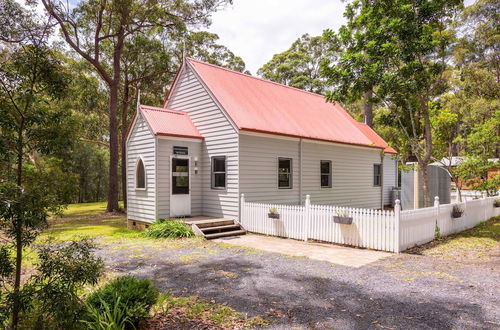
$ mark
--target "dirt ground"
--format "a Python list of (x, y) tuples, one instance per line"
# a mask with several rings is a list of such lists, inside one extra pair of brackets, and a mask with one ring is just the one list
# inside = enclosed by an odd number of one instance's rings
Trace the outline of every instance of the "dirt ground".
[(349, 329), (383, 328), (388, 329), (498, 329), (500, 325), (500, 289), (500, 252), (498, 245), (479, 258), (458, 258), (445, 255), (424, 255), (420, 249), (392, 256), (358, 268), (337, 265), (327, 262), (239, 247), (218, 243), (197, 240), (183, 243), (147, 243), (138, 241), (109, 243), (102, 247), (99, 253), (106, 262), (108, 270), (116, 275), (131, 274), (146, 278), (152, 278), (161, 291), (170, 290), (177, 296), (187, 296), (196, 295), (217, 303), (225, 303), (247, 316), (260, 316), (270, 321), (270, 329), (289, 329), (293, 328), (322, 329), (328, 328)]

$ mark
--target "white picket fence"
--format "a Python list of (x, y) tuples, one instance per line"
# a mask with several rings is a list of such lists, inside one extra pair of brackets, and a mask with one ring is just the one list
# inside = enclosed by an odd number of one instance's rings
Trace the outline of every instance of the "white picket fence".
[[(462, 231), (472, 227), (482, 221), (500, 214), (500, 208), (493, 208), (494, 198), (489, 198), (461, 203), (461, 207), (464, 211), (464, 215), (458, 219), (452, 219), (451, 214), (453, 205), (442, 205), (436, 200), (434, 207), (415, 210), (401, 211), (399, 200), (394, 211), (339, 207), (327, 205), (311, 205), (308, 194), (304, 205), (289, 205), (246, 202), (243, 193), (241, 199), (241, 208), (240, 223), (247, 231), (268, 235), (305, 240), (309, 239), (394, 252), (399, 252), (416, 245), (425, 243), (434, 239), (437, 225), (442, 236)], [(353, 218), (352, 224), (346, 225), (333, 222), (333, 216), (347, 214)], [(267, 215), (272, 208), (278, 209), (279, 219), (272, 219)]]
[[(402, 251), (414, 246), (428, 242), (435, 239), (437, 229), (442, 237), (463, 231), (473, 227), (479, 223), (492, 217), (500, 215), (500, 208), (495, 208), (493, 204), (496, 197), (490, 197), (474, 200), (466, 200), (465, 202), (452, 204), (439, 204), (439, 200), (436, 196), (434, 207), (402, 211), (400, 215), (400, 250)], [(458, 205), (463, 211), (463, 215), (459, 218), (454, 218), (451, 216), (454, 205)]]

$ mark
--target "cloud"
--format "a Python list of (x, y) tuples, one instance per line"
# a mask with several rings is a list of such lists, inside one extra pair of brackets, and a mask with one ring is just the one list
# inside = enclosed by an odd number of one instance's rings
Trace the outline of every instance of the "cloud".
[(250, 71), (255, 74), (260, 67), (271, 59), (274, 54), (284, 51), (298, 38), (303, 34), (320, 35), (324, 29), (330, 28), (336, 30), (345, 22), (343, 15), (345, 4), (338, 0), (234, 0), (233, 5), (215, 13), (212, 18), (212, 25), (209, 30), (219, 35), (221, 44), (225, 45), (237, 55), (242, 57)]
[[(298, 38), (305, 33), (312, 35), (320, 35), (324, 29), (328, 28), (337, 31), (346, 21), (343, 15), (346, 4), (339, 0), (234, 0), (233, 5), (215, 13), (212, 18), (212, 25), (209, 30), (219, 35), (221, 44), (225, 45), (237, 55), (242, 57), (250, 71), (255, 74), (260, 67), (271, 59), (274, 54), (284, 51)], [(477, 0), (465, 0), (466, 7), (472, 4)]]

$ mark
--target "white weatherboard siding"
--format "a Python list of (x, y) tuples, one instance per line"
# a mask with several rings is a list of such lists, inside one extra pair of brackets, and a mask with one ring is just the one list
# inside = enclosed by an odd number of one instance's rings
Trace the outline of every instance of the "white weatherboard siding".
[[(373, 164), (381, 164), (380, 150), (372, 148), (363, 148), (344, 145), (304, 142), (303, 147), (303, 194), (311, 194), (311, 203), (315, 204), (343, 206), (362, 208), (380, 208), (381, 204), (381, 187), (373, 187)], [(332, 188), (321, 188), (320, 179), (320, 160), (332, 161)]]
[[(167, 104), (168, 108), (185, 111), (189, 113), (192, 121), (204, 137), (202, 144), (201, 171), (202, 214), (207, 216), (228, 217), (237, 217), (239, 209), (238, 170), (238, 134), (222, 111), (188, 65), (185, 65), (172, 92)], [(212, 156), (226, 156), (227, 184), (227, 190), (211, 190), (211, 179), (210, 162)]]
[(195, 216), (202, 215), (201, 169), (200, 167), (197, 175), (195, 172), (195, 156), (200, 162), (201, 156), (201, 142), (193, 142), (182, 140), (172, 139), (161, 137), (157, 137), (158, 154), (158, 192), (157, 196), (158, 200), (158, 218), (166, 218), (170, 217), (170, 204), (171, 182), (171, 158), (173, 155), (173, 147), (176, 146), (188, 147), (188, 151), (190, 158), (190, 183), (191, 205), (191, 216)]
[[(245, 194), (245, 199), (250, 202), (282, 203), (289, 204), (297, 204), (300, 202), (299, 189), (299, 142), (295, 140), (246, 135), (242, 134), (240, 137), (240, 191)], [(292, 158), (292, 189), (278, 189), (278, 157), (288, 158)]]
[(391, 193), (392, 187), (397, 186), (397, 161), (395, 155), (387, 154), (384, 156), (383, 179), (384, 189), (383, 194), (384, 192), (384, 205), (391, 205)]
[[(373, 164), (381, 164), (380, 150), (313, 142), (302, 142), (302, 201), (307, 193), (311, 196), (311, 202), (315, 204), (325, 204), (365, 208), (380, 208), (381, 202), (381, 187), (373, 187)], [(287, 139), (247, 135), (240, 135), (240, 191), (245, 194), (246, 201), (251, 202), (300, 204), (299, 187), (300, 182), (299, 169), (300, 165), (299, 150), (300, 141)], [(278, 189), (277, 185), (278, 157), (293, 158), (293, 189)], [(320, 160), (328, 160), (332, 162), (332, 188), (320, 188)]]
[[(127, 215), (128, 219), (148, 222), (152, 222), (156, 220), (156, 188), (155, 175), (156, 171), (155, 164), (155, 139), (143, 117), (139, 114), (130, 134), (127, 144)], [(146, 174), (146, 190), (136, 190), (135, 185), (136, 163), (140, 156), (144, 163)]]

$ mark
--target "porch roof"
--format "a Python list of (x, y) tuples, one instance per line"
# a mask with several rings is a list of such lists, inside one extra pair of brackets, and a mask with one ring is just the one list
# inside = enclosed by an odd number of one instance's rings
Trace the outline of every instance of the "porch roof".
[(180, 111), (143, 105), (139, 105), (139, 110), (149, 125), (154, 135), (179, 137), (203, 139), (203, 137), (191, 120), (188, 113)]

